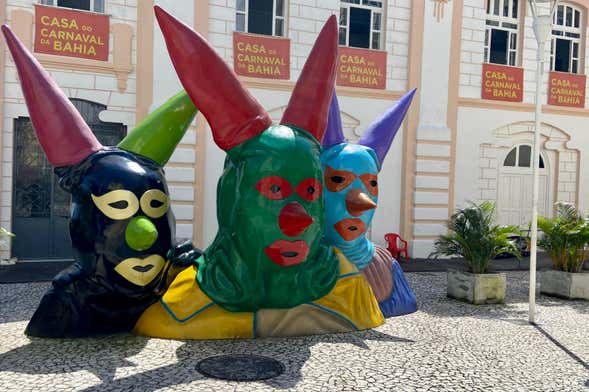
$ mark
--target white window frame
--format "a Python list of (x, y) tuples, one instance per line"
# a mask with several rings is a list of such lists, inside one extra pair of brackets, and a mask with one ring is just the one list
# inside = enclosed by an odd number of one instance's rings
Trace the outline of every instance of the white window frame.
[(40, 0), (39, 3), (45, 5), (52, 6), (60, 8), (70, 9), (80, 11), (85, 11), (99, 13), (106, 13), (106, 1), (108, 0), (103, 0), (103, 10), (99, 11), (95, 11), (95, 0), (90, 0), (90, 8), (89, 10), (85, 10), (60, 6), (57, 5), (58, 1), (59, 0)]
[[(487, 0), (486, 21), (484, 48), (484, 62), (490, 63), (491, 53), (491, 40), (492, 30), (498, 30), (507, 31), (508, 34), (507, 51), (506, 55), (507, 63), (502, 65), (514, 66), (518, 66), (519, 57), (518, 48), (519, 44), (520, 10), (521, 2), (525, 0), (519, 0), (517, 6), (513, 6), (515, 0)], [(504, 14), (504, 9), (506, 3), (508, 6), (507, 15)]]
[[(582, 56), (583, 48), (582, 44), (583, 40), (583, 21), (584, 15), (582, 9), (566, 2), (558, 5), (553, 18), (553, 28), (551, 34), (550, 67), (551, 71), (555, 71), (555, 61), (556, 39), (562, 39), (570, 41), (571, 46), (569, 64), (569, 73), (578, 74), (582, 74)], [(566, 26), (566, 13), (567, 9), (571, 9), (572, 15), (571, 26)], [(557, 24), (560, 9), (563, 9), (563, 24)], [(574, 56), (574, 48), (576, 44), (577, 50), (577, 56)], [(577, 67), (575, 72), (572, 66), (576, 63)], [(575, 21), (578, 21), (579, 26), (575, 28)]]
[[(273, 15), (272, 22), (272, 36), (279, 37), (285, 37), (287, 28), (286, 24), (287, 18), (287, 0), (283, 0), (283, 6), (282, 15), (277, 15), (277, 0), (273, 0), (272, 15)], [(249, 0), (243, 0), (244, 6), (244, 10), (238, 10), (238, 5), (236, 0), (236, 6), (235, 10), (236, 14), (235, 25), (235, 30), (240, 32), (249, 33), (248, 15), (249, 7)], [(244, 30), (239, 30), (237, 24), (237, 19), (238, 15), (244, 15)], [(282, 35), (276, 35), (276, 24), (280, 19), (282, 22)]]
[[(502, 161), (501, 166), (503, 170), (512, 171), (520, 171), (523, 169), (533, 169), (532, 160), (533, 162), (533, 145), (526, 143), (520, 143), (511, 147), (504, 156)], [(519, 157), (522, 146), (530, 147), (530, 161), (529, 166), (519, 166)], [(505, 161), (509, 155), (514, 149), (516, 151), (515, 156), (515, 166), (509, 166), (505, 165)], [(541, 151), (540, 156), (541, 163), (545, 166), (538, 169), (542, 172), (547, 171), (547, 164), (546, 158)]]
[[(370, 25), (369, 48), (365, 48), (363, 49), (383, 50), (384, 34), (385, 13), (386, 5), (386, 0), (376, 0), (381, 3), (381, 7), (367, 4), (371, 2), (371, 0), (341, 0), (340, 3), (339, 32), (345, 29), (345, 43), (340, 42), (338, 33), (338, 39), (339, 45), (349, 47), (350, 15), (350, 8), (359, 8), (366, 9), (371, 11)], [(374, 14), (380, 14), (380, 29), (374, 29)], [(378, 48), (375, 48), (373, 44), (375, 33), (379, 34)], [(346, 13), (345, 24), (342, 23), (343, 19), (341, 16), (344, 12)]]

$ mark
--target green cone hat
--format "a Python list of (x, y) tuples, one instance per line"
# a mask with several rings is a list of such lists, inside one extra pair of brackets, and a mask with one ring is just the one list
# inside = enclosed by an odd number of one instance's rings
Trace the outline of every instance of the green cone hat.
[(144, 156), (153, 160), (163, 167), (167, 162), (197, 113), (197, 109), (186, 92), (182, 90), (151, 113), (132, 130), (118, 145), (118, 147), (127, 151)]

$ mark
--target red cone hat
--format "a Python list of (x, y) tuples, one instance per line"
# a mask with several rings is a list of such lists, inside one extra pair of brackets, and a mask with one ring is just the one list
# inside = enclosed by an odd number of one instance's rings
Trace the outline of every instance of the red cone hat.
[(203, 114), (211, 127), (215, 142), (222, 150), (227, 150), (257, 135), (269, 127), (272, 123), (267, 113), (254, 97), (242, 86), (234, 73), (203, 37), (159, 7), (155, 6), (155, 13), (166, 43), (168, 51), (179, 78), (195, 105)]
[(321, 142), (327, 126), (328, 112), (334, 85), (337, 58), (338, 38), (338, 29), (336, 17), (332, 15), (322, 29), (303, 68), (282, 118), (281, 124), (292, 125), (305, 130), (314, 135), (317, 140)]
[(50, 163), (57, 167), (75, 164), (102, 148), (100, 144), (82, 117), (62, 91), (34, 57), (14, 34), (7, 25), (3, 25), (2, 30), (10, 51), (15, 62), (24, 96), (37, 137)]

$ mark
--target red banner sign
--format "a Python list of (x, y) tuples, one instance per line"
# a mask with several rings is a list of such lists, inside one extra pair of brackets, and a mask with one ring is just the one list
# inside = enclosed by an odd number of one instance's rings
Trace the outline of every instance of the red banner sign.
[(485, 99), (505, 101), (516, 102), (523, 102), (523, 68), (491, 64), (483, 64), (482, 85), (482, 98)]
[(344, 86), (379, 89), (386, 89), (386, 67), (387, 53), (383, 51), (378, 51), (344, 47), (339, 47), (339, 58), (337, 74), (337, 85)]
[(290, 40), (283, 38), (266, 37), (255, 35), (234, 32), (233, 37), (233, 46), (234, 70), (238, 75), (271, 79), (290, 79)]
[(35, 39), (34, 48), (35, 52), (64, 56), (76, 57), (104, 61), (108, 61), (109, 45), (109, 17), (105, 15), (77, 11), (54, 7), (35, 5)]
[(585, 108), (586, 75), (581, 75), (557, 72), (550, 72), (549, 85), (548, 104), (551, 105)]

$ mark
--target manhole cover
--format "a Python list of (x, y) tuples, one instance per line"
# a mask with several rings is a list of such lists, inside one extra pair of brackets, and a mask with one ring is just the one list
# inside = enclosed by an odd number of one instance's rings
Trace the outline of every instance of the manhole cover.
[(276, 377), (282, 374), (285, 370), (284, 364), (272, 358), (257, 355), (241, 354), (234, 354), (232, 355), (223, 355), (210, 357), (200, 361), (196, 367), (197, 371), (208, 377), (219, 379), (234, 381), (249, 381), (264, 380)]

